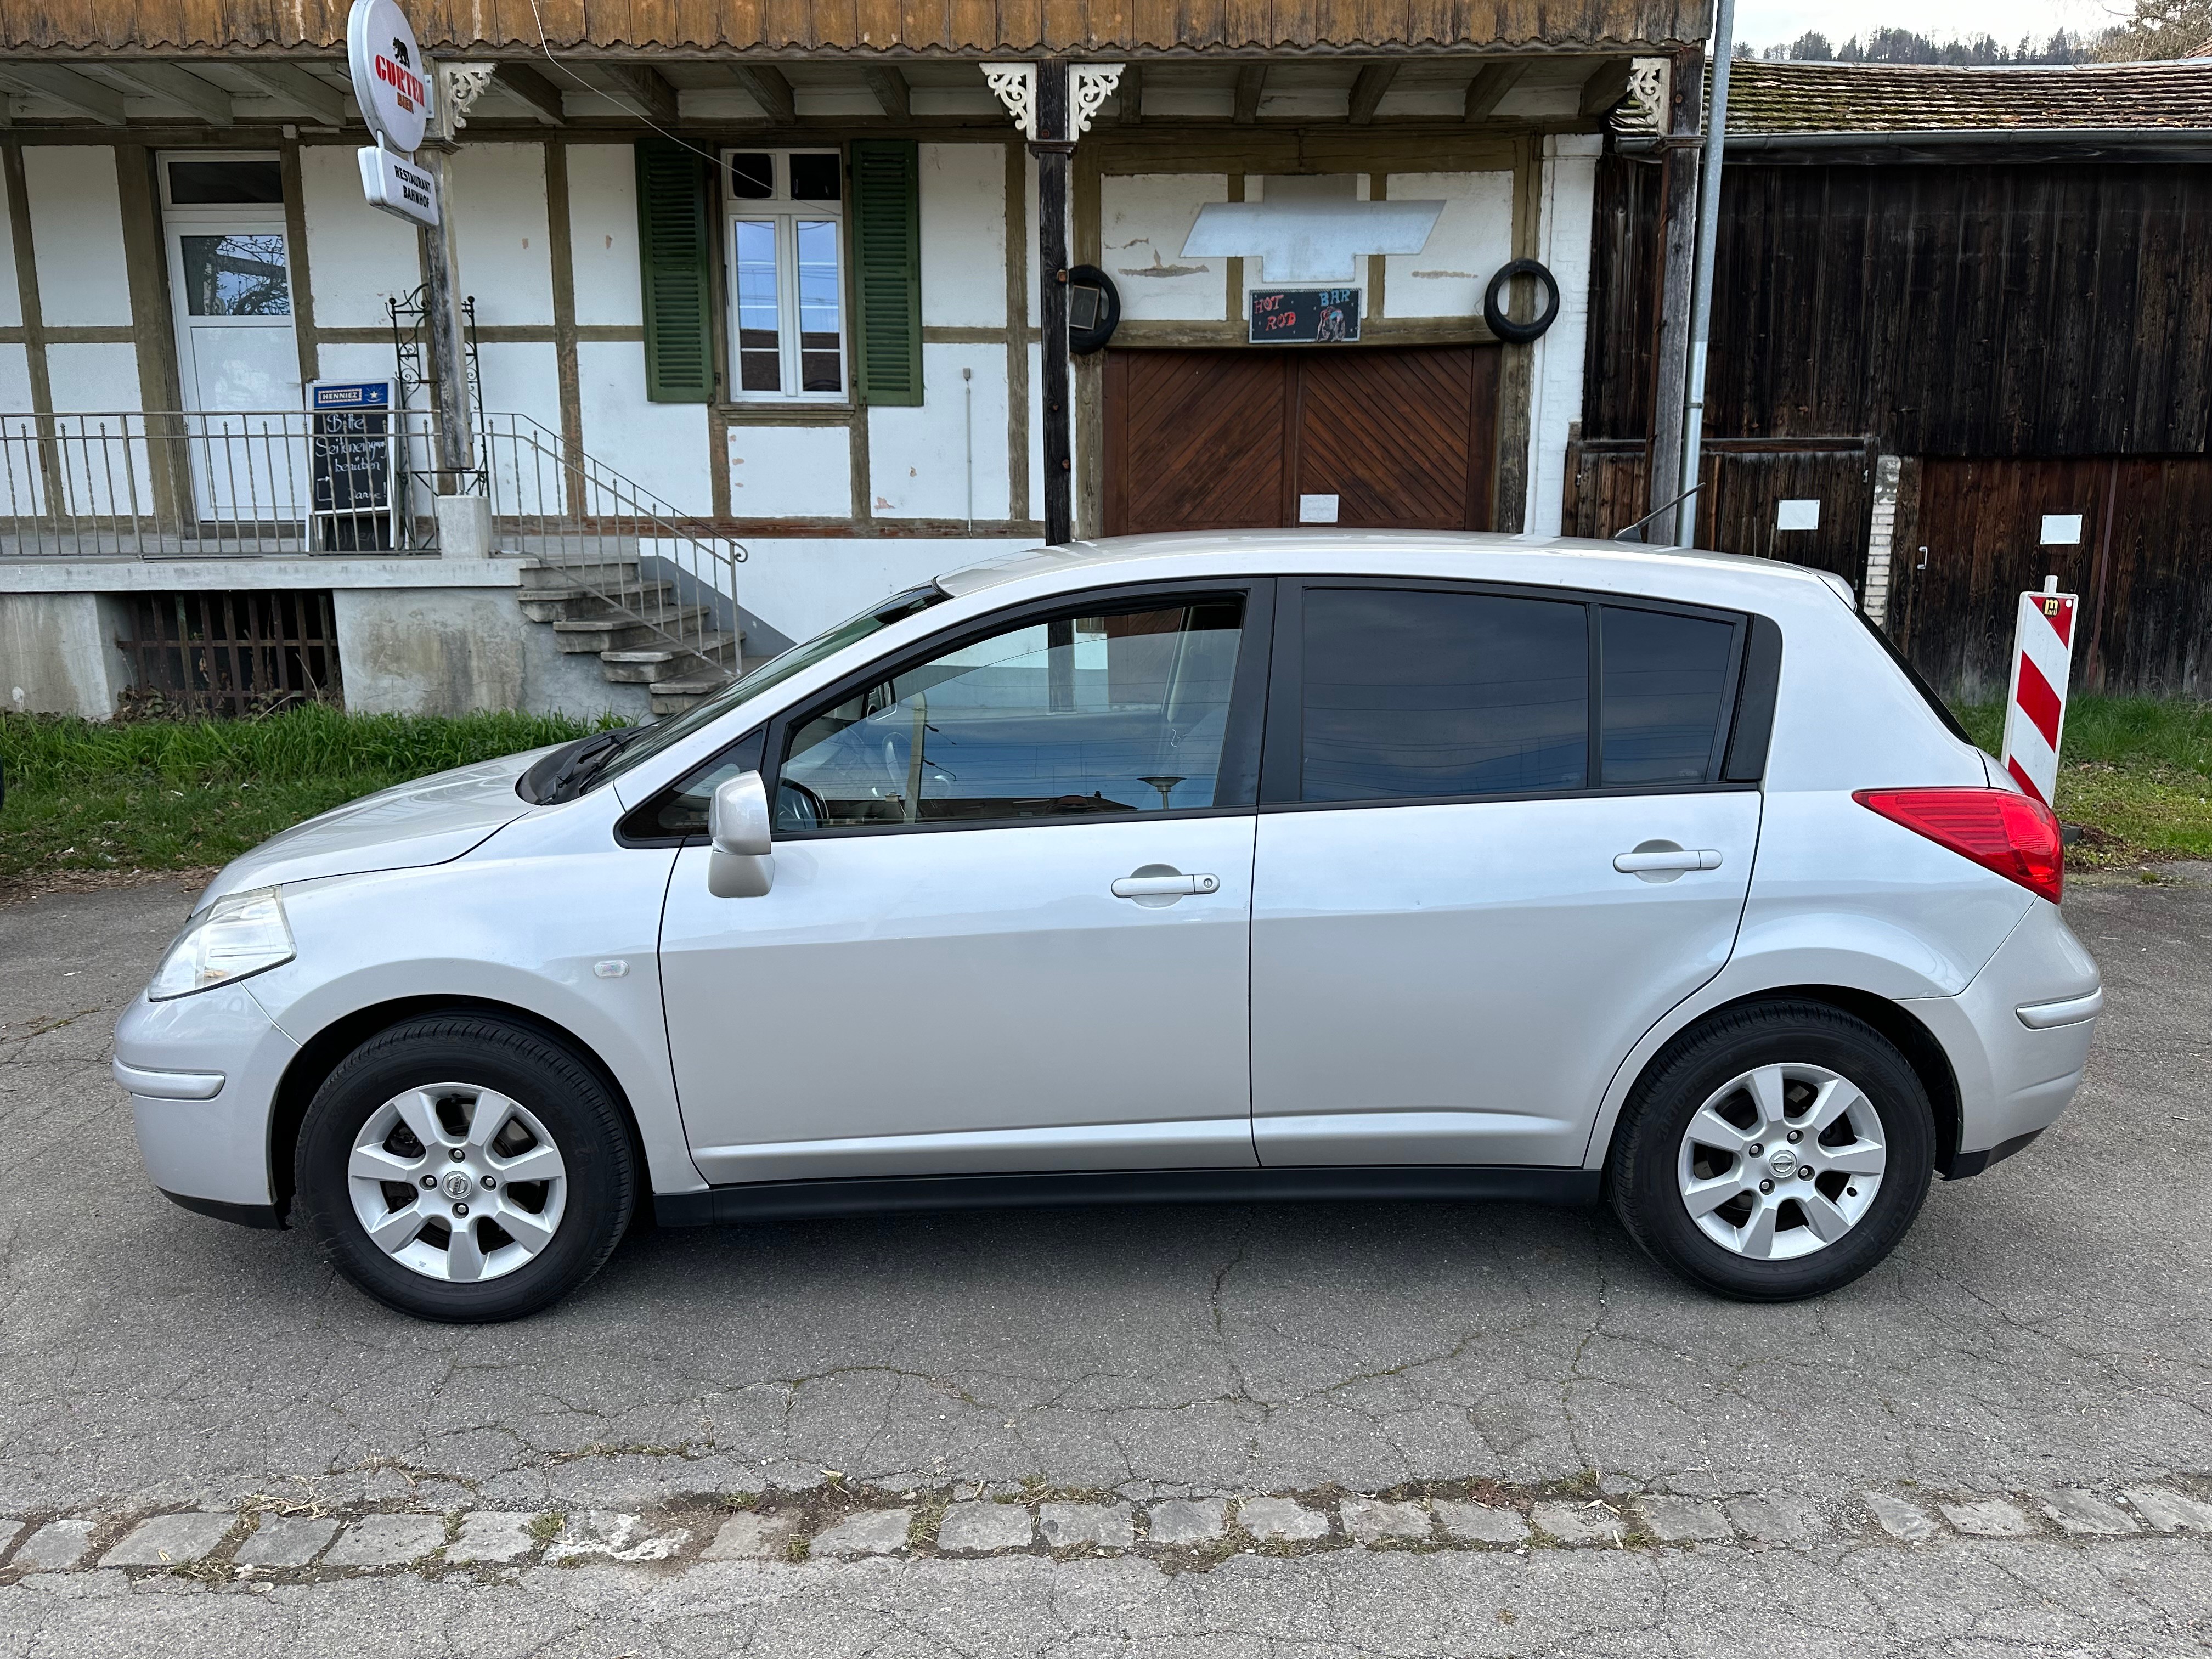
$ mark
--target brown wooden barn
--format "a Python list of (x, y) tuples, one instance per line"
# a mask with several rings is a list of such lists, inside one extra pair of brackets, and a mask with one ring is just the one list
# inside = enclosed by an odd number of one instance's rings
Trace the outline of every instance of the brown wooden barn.
[[(1713, 312), (1700, 543), (1827, 568), (1857, 583), (1865, 605), (1936, 684), (1984, 696), (2002, 694), (2014, 593), (2051, 575), (2083, 595), (2087, 635), (2075, 653), (2077, 686), (2212, 695), (2212, 61), (2026, 70), (1745, 62), (1735, 64)], [(1583, 423), (1568, 459), (1565, 523), (1586, 534), (1609, 534), (1667, 499), (1651, 485), (1668, 156), (1687, 153), (1662, 137), (1651, 106), (1625, 106), (1599, 169)]]

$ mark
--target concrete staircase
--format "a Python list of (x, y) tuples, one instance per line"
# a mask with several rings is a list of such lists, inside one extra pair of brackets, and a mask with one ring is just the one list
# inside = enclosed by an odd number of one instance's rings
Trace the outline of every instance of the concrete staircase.
[[(611, 684), (645, 685), (654, 716), (681, 713), (731, 682), (740, 670), (743, 635), (718, 628), (708, 607), (673, 603), (674, 583), (642, 577), (638, 559), (608, 549), (588, 564), (526, 556), (520, 561), (525, 580), (517, 597), (529, 620), (551, 627), (558, 649), (566, 654), (597, 654), (604, 678)], [(671, 642), (672, 631), (685, 641), (682, 647)]]

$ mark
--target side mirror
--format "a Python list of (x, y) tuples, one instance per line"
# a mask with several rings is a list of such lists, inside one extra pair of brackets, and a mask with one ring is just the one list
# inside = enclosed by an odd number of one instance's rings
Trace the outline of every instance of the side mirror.
[(765, 896), (772, 888), (773, 871), (770, 813), (764, 783), (758, 771), (747, 771), (718, 786), (710, 805), (709, 828), (712, 848), (708, 872), (708, 890), (716, 897), (738, 898)]

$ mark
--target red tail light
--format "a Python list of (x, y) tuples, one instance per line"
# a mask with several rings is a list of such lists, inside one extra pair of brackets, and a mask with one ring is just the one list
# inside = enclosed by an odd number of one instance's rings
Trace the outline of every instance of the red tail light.
[(1853, 798), (1872, 811), (2057, 903), (2063, 886), (2063, 848), (2059, 823), (2049, 808), (2025, 795), (2001, 789), (1966, 787), (1858, 791)]

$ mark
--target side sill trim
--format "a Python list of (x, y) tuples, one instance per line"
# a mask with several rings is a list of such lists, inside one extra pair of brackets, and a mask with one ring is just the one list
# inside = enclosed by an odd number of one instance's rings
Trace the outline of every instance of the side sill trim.
[(1988, 1149), (1957, 1153), (1941, 1172), (1946, 1181), (1957, 1181), (1978, 1176), (1991, 1166), (2024, 1150), (2045, 1131), (2038, 1128), (2002, 1142)]
[(282, 1215), (276, 1206), (234, 1202), (198, 1197), (157, 1188), (170, 1200), (183, 1208), (201, 1215), (258, 1230), (278, 1230), (286, 1227)]
[(1584, 1206), (1598, 1200), (1602, 1171), (1531, 1166), (1399, 1165), (1060, 1172), (887, 1178), (845, 1178), (748, 1183), (653, 1197), (656, 1217), (661, 1225), (705, 1225), (770, 1218), (922, 1211), (1128, 1204), (1383, 1200), (1486, 1200)]
[(2025, 1006), (2016, 1008), (2016, 1016), (2021, 1024), (2028, 1029), (2040, 1030), (2080, 1023), (2096, 1018), (2104, 1009), (2104, 995), (2101, 987), (2086, 995), (2054, 1002)]
[(222, 1073), (193, 1073), (153, 1070), (130, 1066), (118, 1059), (111, 1059), (111, 1074), (117, 1084), (133, 1095), (152, 1098), (198, 1101), (211, 1099), (220, 1093), (227, 1079)]

